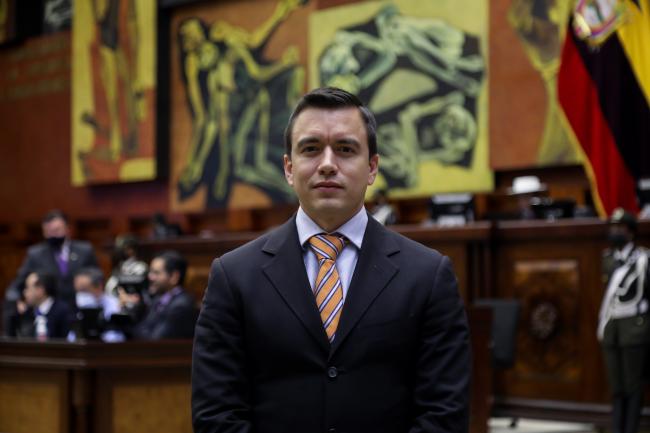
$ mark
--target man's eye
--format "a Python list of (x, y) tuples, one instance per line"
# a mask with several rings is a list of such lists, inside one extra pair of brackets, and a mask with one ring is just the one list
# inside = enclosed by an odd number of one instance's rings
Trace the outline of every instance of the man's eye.
[(302, 153), (310, 153), (315, 152), (319, 149), (318, 148), (317, 146), (304, 146), (302, 149)]
[(352, 153), (354, 152), (354, 148), (351, 146), (347, 146), (343, 145), (345, 146), (339, 146), (339, 151), (343, 153)]

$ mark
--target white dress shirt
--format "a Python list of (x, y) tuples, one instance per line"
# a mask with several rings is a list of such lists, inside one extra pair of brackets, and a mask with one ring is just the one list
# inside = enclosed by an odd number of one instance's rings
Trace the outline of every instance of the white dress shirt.
[[(358, 258), (359, 251), (361, 247), (368, 220), (366, 209), (363, 206), (358, 213), (340, 227), (328, 234), (338, 233), (346, 237), (348, 241), (336, 261), (336, 267), (340, 278), (343, 291), (343, 299), (345, 300)], [(319, 267), (316, 255), (309, 245), (308, 241), (314, 235), (327, 232), (320, 227), (306, 214), (302, 208), (299, 208), (296, 217), (296, 224), (299, 238), (303, 251), (303, 258), (308, 278), (313, 292), (313, 290)]]

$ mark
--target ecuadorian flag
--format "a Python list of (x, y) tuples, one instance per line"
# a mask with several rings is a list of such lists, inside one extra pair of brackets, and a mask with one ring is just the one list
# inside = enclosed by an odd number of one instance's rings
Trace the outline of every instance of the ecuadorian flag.
[[(584, 155), (584, 163), (591, 182), (595, 202), (601, 215), (610, 215), (613, 209), (620, 206), (634, 212), (639, 211), (635, 193), (639, 179), (650, 177), (650, 0), (603, 1), (597, 3), (623, 7), (625, 11), (615, 31), (601, 43), (595, 45), (576, 36), (574, 22), (570, 23), (563, 49), (558, 80), (558, 98), (567, 120)], [(588, 2), (582, 0), (576, 3), (581, 6)]]

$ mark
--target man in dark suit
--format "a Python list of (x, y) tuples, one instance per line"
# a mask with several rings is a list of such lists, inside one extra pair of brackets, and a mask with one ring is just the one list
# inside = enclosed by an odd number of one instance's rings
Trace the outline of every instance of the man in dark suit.
[(149, 279), (149, 293), (152, 298), (148, 311), (141, 322), (137, 324), (134, 330), (134, 338), (147, 339), (192, 338), (194, 334), (194, 328), (197, 316), (197, 310), (193, 297), (182, 288), (187, 267), (187, 262), (180, 254), (174, 251), (166, 251), (156, 256), (151, 262), (148, 275)]
[[(98, 267), (97, 260), (92, 246), (89, 242), (71, 239), (66, 215), (59, 210), (52, 210), (46, 214), (42, 221), (42, 230), (45, 241), (30, 247), (27, 252), (26, 258), (18, 271), (17, 276), (5, 291), (5, 318), (15, 309), (15, 303), (19, 300), (22, 288), (28, 275), (37, 270), (56, 276), (58, 280), (58, 292), (57, 297), (69, 305), (71, 309), (75, 309), (75, 293), (73, 283), (74, 276), (77, 271), (86, 267)], [(5, 320), (5, 330), (7, 325)]]
[(193, 425), (196, 433), (236, 432), (279, 433), (345, 432), (349, 433), (466, 432), (468, 428), (468, 394), (470, 371), (470, 354), (466, 316), (449, 258), (382, 227), (364, 209), (365, 188), (374, 182), (379, 167), (373, 114), (353, 95), (335, 88), (316, 89), (303, 97), (292, 114), (285, 135), (284, 175), (299, 197), (300, 207), (296, 215), (282, 226), (214, 261), (196, 330), (193, 354), (192, 387)]
[(10, 316), (7, 332), (9, 336), (36, 338), (40, 340), (46, 340), (52, 338), (67, 338), (73, 318), (72, 311), (64, 301), (56, 299), (57, 285), (57, 280), (55, 276), (42, 271), (34, 271), (27, 276), (23, 293), (25, 301), (18, 301), (15, 314)]

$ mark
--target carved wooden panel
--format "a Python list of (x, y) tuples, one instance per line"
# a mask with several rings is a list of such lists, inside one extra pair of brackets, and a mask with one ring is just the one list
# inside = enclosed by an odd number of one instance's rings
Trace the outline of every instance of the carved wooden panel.
[(515, 368), (515, 374), (520, 377), (537, 379), (545, 375), (553, 376), (553, 380), (574, 383), (578, 380), (582, 371), (579, 351), (574, 342), (578, 339), (579, 319), (579, 281), (578, 262), (574, 260), (522, 260), (514, 263), (514, 283), (515, 297), (521, 301), (520, 324), (517, 335), (517, 351), (519, 360)]

